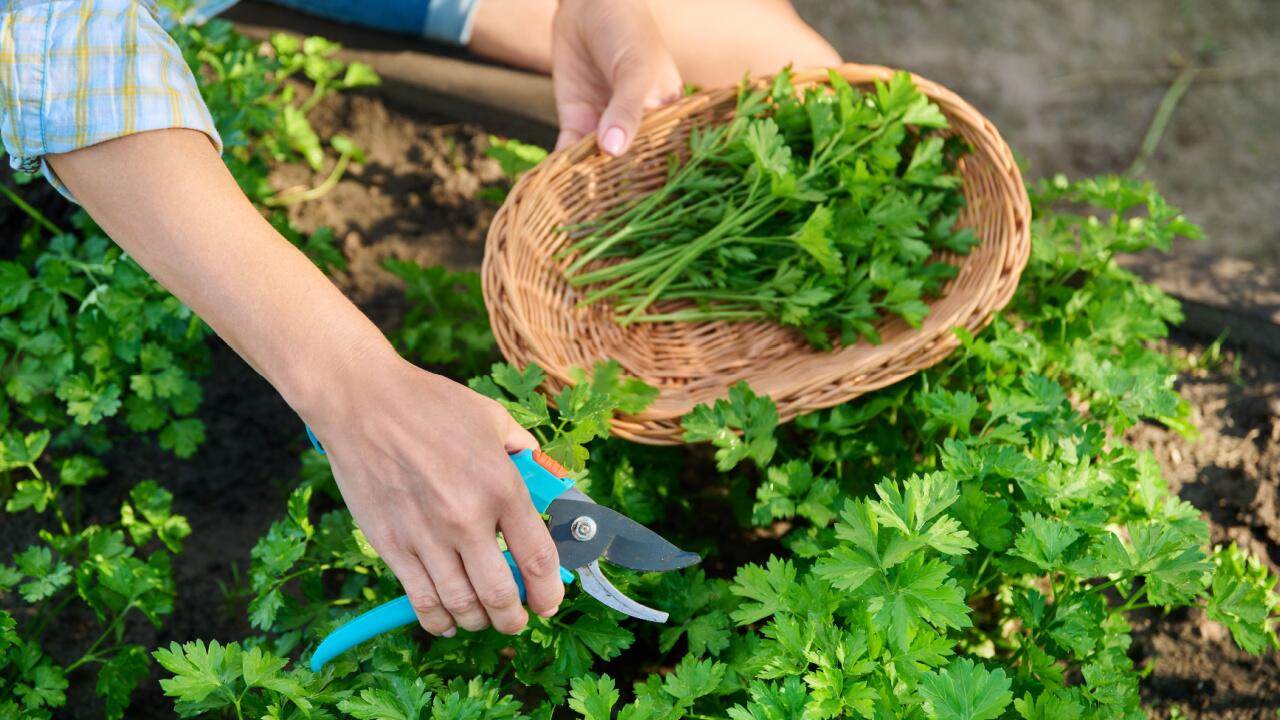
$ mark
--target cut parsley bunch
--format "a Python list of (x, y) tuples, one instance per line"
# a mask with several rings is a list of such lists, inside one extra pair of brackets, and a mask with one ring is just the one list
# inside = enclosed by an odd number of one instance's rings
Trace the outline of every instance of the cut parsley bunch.
[[(665, 186), (598, 221), (572, 229), (584, 234), (567, 252), (577, 254), (565, 273), (573, 285), (587, 288), (584, 303), (612, 300), (619, 322), (768, 320), (797, 328), (816, 346), (826, 348), (835, 340), (848, 345), (863, 337), (878, 343), (875, 324), (890, 313), (917, 327), (928, 311), (923, 299), (956, 273), (955, 266), (929, 260), (940, 250), (965, 253), (979, 241), (969, 229), (955, 227), (964, 200), (954, 161), (966, 149), (962, 140), (932, 132), (949, 126), (945, 117), (904, 72), (864, 93), (831, 71), (829, 87), (811, 87), (800, 93), (792, 84), (792, 73), (786, 68), (767, 89), (740, 89), (734, 120), (691, 132), (689, 159), (672, 165)], [(685, 301), (683, 308), (654, 305), (661, 300)], [(612, 257), (625, 261), (599, 264)]]

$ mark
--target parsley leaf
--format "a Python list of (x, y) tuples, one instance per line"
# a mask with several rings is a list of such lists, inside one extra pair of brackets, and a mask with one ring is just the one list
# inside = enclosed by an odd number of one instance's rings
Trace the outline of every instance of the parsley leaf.
[(992, 720), (1001, 716), (1004, 710), (1012, 701), (1011, 682), (1002, 668), (991, 671), (967, 658), (959, 658), (942, 670), (926, 672), (920, 679), (919, 691), (924, 701), (924, 713), (932, 720)]

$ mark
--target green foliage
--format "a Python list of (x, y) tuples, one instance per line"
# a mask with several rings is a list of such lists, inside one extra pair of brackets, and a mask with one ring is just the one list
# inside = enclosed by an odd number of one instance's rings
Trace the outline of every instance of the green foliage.
[[(181, 682), (164, 686), (184, 715), (216, 715), (227, 711), (281, 718), (303, 711), (294, 696), (305, 698), (313, 717), (553, 717), (568, 712), (584, 718), (908, 718), (917, 720), (1141, 717), (1138, 683), (1145, 671), (1129, 659), (1130, 613), (1143, 608), (1202, 607), (1251, 653), (1276, 648), (1280, 597), (1262, 565), (1235, 547), (1211, 549), (1200, 513), (1170, 493), (1152, 457), (1125, 446), (1119, 433), (1137, 422), (1160, 422), (1185, 431), (1187, 410), (1172, 388), (1173, 362), (1149, 346), (1179, 317), (1176, 304), (1114, 263), (1115, 253), (1165, 243), (1173, 233), (1194, 232), (1145, 185), (1114, 179), (1072, 184), (1053, 181), (1037, 189), (1034, 252), (1017, 296), (980, 336), (958, 332), (963, 348), (942, 365), (891, 388), (780, 427), (773, 403), (742, 385), (685, 418), (686, 439), (712, 445), (712, 452), (646, 448), (606, 438), (613, 413), (640, 411), (654, 393), (606, 362), (548, 399), (542, 369), (498, 364), (470, 386), (500, 402), (560, 460), (574, 469), (591, 496), (706, 550), (708, 563), (681, 573), (614, 576), (621, 589), (672, 614), (665, 627), (628, 622), (573, 588), (554, 619), (532, 618), (529, 630), (512, 638), (485, 631), (420, 642), (416, 630), (391, 633), (340, 658), (318, 675), (284, 665), (358, 610), (400, 594), (400, 587), (343, 510), (315, 514), (315, 489), (330, 489), (328, 474), (310, 464), (286, 511), (253, 550), (251, 620), (262, 633), (241, 646), (261, 648), (275, 674), (302, 687), (256, 685), (238, 661), (206, 661), (213, 645), (162, 651), (161, 661)], [(761, 533), (781, 535), (767, 560), (729, 563)], [(708, 493), (732, 510), (728, 524), (707, 522), (699, 498)], [(1051, 208), (1060, 200), (1101, 214), (1069, 215)], [(719, 472), (708, 492), (689, 486), (698, 474)]]
[(551, 410), (546, 396), (537, 391), (546, 377), (542, 369), (532, 364), (521, 371), (502, 363), (495, 364), (490, 375), (474, 378), (470, 383), (470, 388), (501, 403), (521, 425), (538, 437), (543, 450), (571, 471), (584, 471), (590, 453), (586, 444), (608, 437), (613, 416), (617, 412), (639, 413), (656, 395), (656, 391), (633, 379), (621, 380), (621, 368), (614, 360), (597, 364), (589, 378), (579, 371), (576, 383), (565, 387), (550, 399), (556, 410)]
[(1011, 682), (1001, 668), (991, 672), (967, 659), (959, 659), (940, 671), (932, 671), (924, 674), (921, 679), (921, 693), (924, 699), (923, 708), (926, 716), (933, 720), (990, 720), (1000, 717), (1013, 698), (1010, 692)]
[[(829, 89), (815, 86), (798, 92), (786, 68), (769, 88), (754, 90), (742, 86), (733, 120), (691, 132), (689, 158), (671, 162), (666, 184), (601, 219), (569, 229), (581, 236), (566, 254), (577, 254), (565, 273), (573, 285), (586, 287), (585, 304), (610, 299), (620, 323), (683, 320), (768, 320), (797, 328), (817, 347), (879, 339), (874, 327), (884, 315), (897, 315), (917, 327), (928, 310), (922, 299), (955, 274), (953, 265), (929, 261), (938, 250), (965, 253), (977, 240), (971, 230), (954, 227), (964, 202), (955, 161), (967, 149), (961, 140), (932, 132), (947, 128), (947, 120), (904, 72), (864, 93), (831, 72)], [(660, 311), (653, 304), (659, 300), (684, 301), (685, 306)], [(594, 261), (615, 257), (619, 262), (602, 265)]]
[[(1151, 347), (1181, 315), (1176, 302), (1119, 267), (1114, 257), (1199, 233), (1148, 185), (1116, 177), (1070, 183), (1059, 178), (1034, 187), (1033, 253), (1015, 298), (978, 336), (957, 330), (962, 346), (947, 362), (887, 389), (781, 426), (774, 403), (742, 384), (685, 418), (686, 440), (712, 446), (687, 450), (640, 447), (607, 437), (614, 414), (643, 411), (656, 394), (611, 361), (576, 373), (550, 398), (542, 369), (496, 364), (470, 386), (503, 404), (595, 498), (706, 554), (708, 562), (680, 573), (613, 575), (621, 590), (672, 615), (663, 627), (630, 622), (572, 587), (558, 614), (513, 637), (482, 631), (424, 642), (416, 628), (388, 634), (311, 673), (303, 665), (318, 639), (358, 612), (402, 593), (347, 511), (332, 509), (336, 490), (326, 467), (310, 451), (282, 516), (250, 552), (248, 616), (256, 634), (233, 642), (196, 640), (150, 651), (133, 640), (130, 627), (163, 624), (176, 599), (172, 567), (191, 529), (162, 485), (148, 480), (83, 515), (79, 495), (108, 471), (95, 457), (121, 427), (153, 434), (179, 456), (194, 453), (204, 434), (196, 417), (207, 330), (79, 214), (74, 235), (37, 224), (19, 238), (17, 256), (0, 264), (0, 346), (5, 358), (0, 413), (0, 495), (7, 513), (39, 525), (0, 569), (0, 719), (61, 716), (71, 682), (92, 682), (108, 718), (127, 717), (132, 693), (159, 664), (163, 687), (181, 717), (528, 718), (788, 718), (1141, 718), (1138, 682), (1145, 672), (1128, 657), (1132, 612), (1200, 607), (1250, 653), (1276, 650), (1280, 600), (1274, 576), (1238, 547), (1212, 547), (1200, 512), (1171, 494), (1152, 457), (1124, 445), (1122, 432), (1139, 422), (1158, 422), (1190, 435), (1189, 409), (1173, 389), (1174, 363)], [(784, 78), (766, 94), (747, 94), (734, 163), (767, 202), (812, 202), (802, 171), (815, 149), (862, 141), (868, 157), (836, 178), (852, 198), (820, 203), (779, 236), (799, 269), (780, 320), (803, 326), (825, 283), (878, 288), (850, 301), (918, 319), (920, 298), (943, 276), (911, 270), (925, 251), (969, 242), (950, 230), (946, 165), (959, 149), (916, 129), (938, 127), (944, 119), (910, 84), (897, 79), (868, 94), (796, 95)], [(264, 48), (217, 22), (179, 31), (187, 60), (198, 67), (238, 181), (257, 202), (275, 197), (265, 178), (269, 163), (296, 160), (322, 165), (324, 145), (304, 116), (332, 90), (374, 81), (366, 67), (338, 63), (331, 42), (276, 37)], [(415, 307), (396, 339), (402, 350), (464, 377), (489, 362), (492, 346), (473, 276), (394, 264)], [(93, 638), (60, 665), (41, 646), (77, 602)], [(343, 268), (329, 232), (303, 237), (277, 213), (275, 224), (325, 269)], [(525, 145), (494, 143), (494, 155), (513, 176), (540, 158)], [(846, 201), (866, 214), (869, 255), (849, 245)], [(710, 157), (721, 139), (701, 132), (691, 142)], [(292, 74), (314, 83), (305, 100), (283, 80)], [(340, 156), (356, 158), (359, 149), (335, 138)], [(844, 330), (867, 336), (856, 313)], [(731, 251), (714, 262), (742, 263)]]
[[(24, 698), (10, 707), (0, 703), (0, 717), (47, 718), (63, 704), (69, 676), (80, 677), (97, 667), (95, 690), (103, 700), (105, 716), (114, 720), (125, 717), (131, 694), (150, 673), (146, 649), (126, 637), (127, 621), (137, 615), (158, 627), (173, 608), (176, 592), (171, 571), (172, 559), (190, 529), (185, 518), (171, 511), (172, 496), (151, 480), (135, 485), (117, 520), (107, 524), (79, 524), (78, 513), (64, 514), (60, 508), (74, 505), (80, 486), (90, 477), (101, 473), (101, 468), (81, 455), (63, 462), (61, 478), (45, 480), (46, 501), (56, 516), (55, 528), (40, 532), (40, 540), (13, 556), (12, 565), (0, 562), (0, 601), (13, 608), (15, 602), (26, 619), (20, 627), (9, 613), (0, 612), (0, 675), (0, 697)], [(78, 658), (61, 667), (42, 654), (38, 640), (48, 631), (68, 631), (58, 625), (63, 607), (79, 599), (99, 622), (97, 636)], [(38, 456), (31, 462), (44, 464)]]
[(1239, 646), (1252, 653), (1257, 654), (1280, 647), (1276, 631), (1277, 622), (1280, 618), (1280, 593), (1277, 593), (1275, 579), (1265, 569), (1257, 557), (1247, 555), (1234, 544), (1226, 548), (1217, 548), (1214, 557), (1215, 567), (1212, 580), (1212, 593), (1205, 611), (1208, 617), (1226, 626)]
[(777, 409), (768, 398), (756, 396), (743, 381), (730, 388), (727, 400), (717, 400), (713, 406), (699, 405), (684, 420), (684, 440), (692, 442), (709, 441), (718, 448), (716, 455), (718, 470), (729, 471), (744, 459), (751, 458), (759, 467), (767, 466), (777, 447), (774, 431), (778, 423)]
[(405, 297), (409, 304), (409, 309), (399, 329), (390, 334), (399, 352), (423, 364), (434, 367), (446, 366), (468, 378), (492, 362), (495, 343), (481, 291), (479, 274), (471, 272), (452, 272), (440, 266), (424, 267), (414, 262), (389, 259), (382, 265), (405, 284)]
[(513, 138), (502, 138), (491, 134), (488, 138), (488, 146), (485, 150), (485, 155), (497, 161), (506, 182), (500, 185), (489, 186), (482, 189), (479, 195), (482, 199), (501, 204), (506, 198), (510, 189), (523, 174), (534, 167), (548, 155), (548, 151), (536, 145), (528, 144)]
[(0, 397), (0, 432), (6, 433), (9, 448), (23, 428), (40, 427), (58, 434), (58, 445), (80, 440), (92, 448), (103, 448), (110, 440), (104, 421), (119, 415), (130, 429), (140, 432), (159, 431), (162, 445), (185, 458), (194, 453), (196, 442), (179, 443), (183, 433), (203, 435), (203, 425), (193, 415), (202, 397), (196, 378), (208, 366), (205, 325), (119, 251), (83, 213), (76, 217), (82, 235), (60, 234), (44, 244), (33, 244), (12, 261), (0, 261), (0, 275), (9, 286), (0, 314), (0, 352), (6, 360), (0, 375), (5, 390)]
[(484, 153), (489, 157), (497, 160), (504, 175), (513, 182), (517, 180), (526, 172), (534, 167), (548, 155), (547, 151), (539, 146), (528, 144), (512, 138), (500, 138), (496, 136), (489, 135), (489, 146)]
[[(311, 126), (307, 116), (320, 101), (343, 89), (379, 84), (379, 78), (369, 66), (356, 62), (347, 64), (334, 56), (342, 46), (320, 37), (300, 38), (282, 33), (273, 34), (266, 46), (239, 33), (229, 21), (214, 19), (200, 26), (181, 26), (172, 32), (200, 84), (200, 89), (224, 143), (224, 160), (249, 198), (261, 204), (277, 194), (267, 181), (269, 164), (301, 160), (317, 171), (322, 170), (326, 155), (323, 141)], [(312, 83), (304, 100), (296, 97), (300, 86), (286, 81), (299, 75)], [(334, 147), (341, 155), (344, 142), (358, 155), (348, 139), (334, 139)]]

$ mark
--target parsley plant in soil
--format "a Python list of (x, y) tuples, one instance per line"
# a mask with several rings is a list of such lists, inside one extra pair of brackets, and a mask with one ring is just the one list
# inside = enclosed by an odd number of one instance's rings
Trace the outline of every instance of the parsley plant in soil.
[[(1125, 445), (1124, 432), (1139, 422), (1157, 422), (1191, 435), (1187, 406), (1173, 389), (1174, 364), (1153, 346), (1181, 316), (1176, 302), (1119, 267), (1114, 257), (1199, 233), (1149, 185), (1115, 177), (1036, 185), (1032, 256), (1015, 299), (989, 326), (936, 368), (860, 400), (779, 425), (773, 404), (744, 385), (684, 419), (689, 448), (644, 448), (608, 437), (612, 414), (642, 408), (654, 394), (609, 362), (588, 369), (551, 404), (539, 390), (541, 370), (485, 364), (493, 346), (474, 276), (393, 264), (416, 308), (395, 332), (400, 349), (501, 401), (600, 500), (707, 556), (703, 564), (680, 573), (613, 577), (626, 592), (673, 615), (666, 626), (629, 622), (574, 589), (557, 615), (512, 638), (487, 631), (428, 641), (414, 628), (363, 645), (313, 675), (304, 662), (319, 638), (353, 615), (402, 591), (342, 508), (324, 459), (310, 451), (280, 517), (252, 549), (243, 589), (251, 635), (148, 646), (134, 640), (137, 623), (164, 624), (176, 597), (172, 569), (192, 536), (162, 482), (141, 482), (118, 508), (86, 515), (77, 498), (105, 472), (96, 456), (123, 433), (149, 433), (180, 456), (202, 441), (188, 421), (199, 403), (205, 328), (113, 248), (81, 214), (69, 228), (35, 217), (0, 280), (16, 290), (0, 311), (5, 356), (0, 451), (0, 498), (8, 515), (40, 527), (0, 565), (0, 718), (58, 718), (71, 683), (91, 685), (108, 717), (128, 717), (130, 697), (154, 671), (179, 716), (221, 718), (818, 718), (1142, 718), (1137, 684), (1147, 670), (1130, 660), (1131, 623), (1136, 614), (1199, 607), (1249, 653), (1276, 651), (1277, 579), (1236, 546), (1211, 545), (1201, 512), (1171, 494), (1152, 457)], [(266, 209), (309, 200), (360, 154), (348, 140), (334, 140), (331, 164), (305, 114), (315, 104), (282, 77), (305, 72), (317, 94), (370, 78), (335, 62), (330, 43), (278, 40), (267, 49), (216, 23), (178, 31), (228, 141), (228, 162), (243, 188)], [(93, 618), (95, 631), (74, 659), (54, 660), (41, 646), (71, 608)], [(279, 193), (264, 180), (270, 165), (293, 157), (321, 167), (315, 188)], [(328, 270), (344, 263), (327, 233), (302, 234), (274, 215), (283, 232)], [(538, 153), (508, 142), (494, 149), (514, 172), (540, 159)], [(129, 325), (123, 344), (104, 340), (104, 322)]]
[[(426, 641), (417, 629), (394, 633), (356, 649), (315, 676), (304, 668), (314, 642), (356, 613), (401, 591), (341, 506), (322, 458), (306, 453), (302, 480), (280, 519), (252, 552), (250, 619), (260, 633), (235, 643), (197, 641), (158, 650), (157, 659), (174, 676), (162, 682), (180, 713), (195, 716), (305, 715), (326, 709), (348, 717), (823, 718), (1141, 718), (1138, 683), (1147, 670), (1130, 660), (1131, 622), (1138, 614), (1198, 606), (1250, 653), (1275, 651), (1276, 577), (1235, 546), (1211, 546), (1201, 512), (1170, 494), (1152, 457), (1125, 445), (1122, 434), (1138, 422), (1157, 422), (1191, 435), (1188, 408), (1173, 389), (1174, 363), (1153, 345), (1180, 316), (1177, 303), (1117, 265), (1115, 256), (1199, 233), (1148, 185), (1125, 179), (1101, 178), (1073, 183), (1061, 178), (1035, 187), (1034, 252), (1017, 297), (985, 330), (937, 368), (860, 400), (780, 426), (772, 403), (740, 384), (723, 401), (696, 409), (684, 422), (691, 449), (641, 447), (607, 437), (612, 412), (642, 407), (653, 393), (608, 362), (588, 370), (551, 405), (539, 391), (541, 370), (496, 365), (471, 386), (499, 400), (561, 461), (578, 471), (588, 493), (707, 556), (702, 565), (679, 574), (616, 575), (615, 582), (642, 601), (672, 611), (667, 626), (627, 622), (589, 597), (572, 591), (560, 614), (513, 638), (487, 632)], [(419, 316), (423, 323), (449, 323), (449, 307), (477, 307), (440, 294), (474, 295), (474, 287), (438, 272), (420, 292), (440, 311)]]

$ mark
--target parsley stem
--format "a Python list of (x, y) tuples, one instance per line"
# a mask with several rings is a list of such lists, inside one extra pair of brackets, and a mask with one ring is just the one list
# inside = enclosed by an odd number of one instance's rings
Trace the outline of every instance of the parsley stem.
[(41, 638), (44, 634), (50, 624), (60, 615), (62, 610), (72, 601), (78, 596), (73, 592), (62, 597), (58, 604), (50, 609), (47, 600), (42, 606), (36, 620), (33, 625), (36, 629), (27, 637), (31, 638)]
[(315, 200), (331, 191), (339, 182), (349, 164), (351, 156), (350, 150), (340, 154), (332, 170), (323, 182), (312, 188), (294, 193), (282, 195), (277, 194), (263, 200), (263, 205), (270, 207), (280, 207)]
[(994, 553), (988, 550), (978, 569), (974, 574), (975, 580), (971, 588), (971, 593), (981, 589), (985, 584), (983, 577), (991, 559)]
[(1146, 585), (1137, 588), (1115, 612), (1119, 614), (1122, 614), (1134, 609), (1139, 601), (1146, 594), (1147, 590)]
[(628, 322), (635, 323), (680, 322), (707, 322), (721, 320), (738, 320), (767, 319), (768, 315), (762, 311), (734, 310), (723, 310), (718, 309), (705, 311), (691, 310), (676, 311), (669, 313), (646, 314), (633, 317), (629, 316)]
[(83, 655), (65, 668), (66, 674), (70, 674), (75, 669), (87, 663), (100, 661), (95, 652), (98, 648), (107, 638), (112, 633), (122, 624), (123, 620), (130, 610), (137, 607), (135, 599), (122, 609)]
[(335, 567), (329, 563), (321, 563), (286, 575), (273, 581), (272, 589), (277, 588), (294, 579), (307, 575), (325, 571)]
[(1100, 584), (1092, 586), (1088, 589), (1088, 592), (1100, 592), (1116, 585), (1124, 578), (1117, 578)]
[(328, 82), (323, 79), (316, 82), (312, 91), (308, 97), (299, 107), (299, 111), (303, 116), (308, 115), (315, 106), (329, 94)]
[(64, 234), (63, 231), (43, 214), (28, 203), (21, 197), (2, 183), (0, 183), (0, 192), (39, 225), (55, 235), (59, 235)]
[(1154, 154), (1177, 105), (1194, 80), (1198, 71), (1196, 67), (1189, 65), (1181, 70), (1162, 98), (1150, 125), (1140, 145), (1139, 151), (1132, 164), (1125, 173), (1130, 176), (1142, 175), (1148, 162)]

